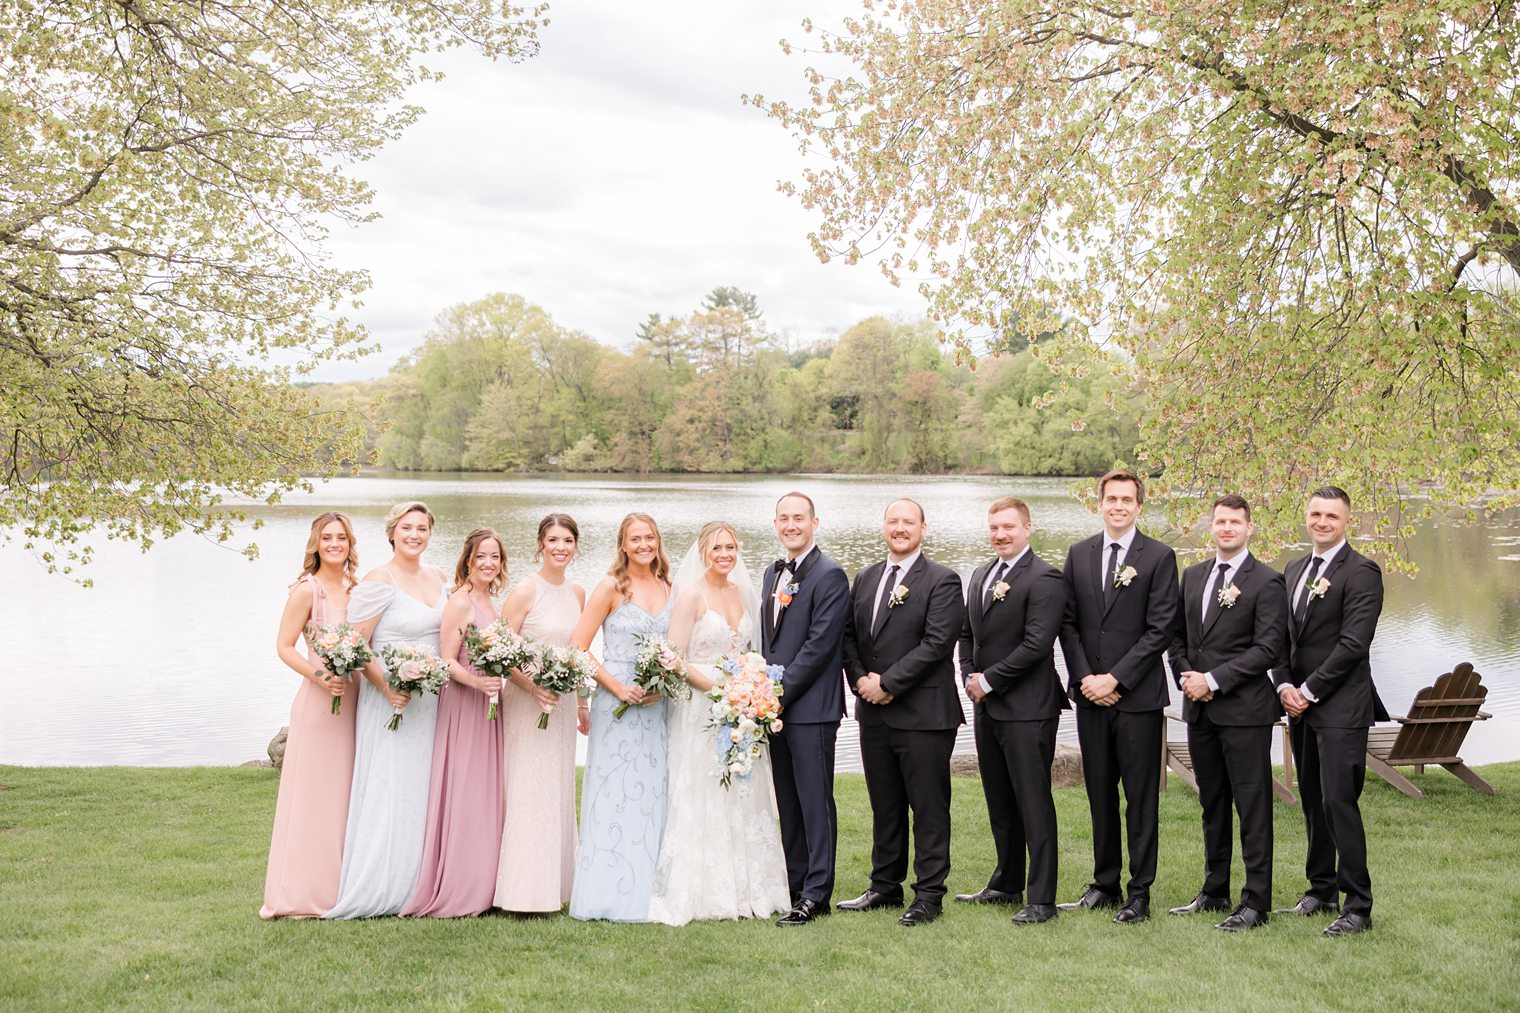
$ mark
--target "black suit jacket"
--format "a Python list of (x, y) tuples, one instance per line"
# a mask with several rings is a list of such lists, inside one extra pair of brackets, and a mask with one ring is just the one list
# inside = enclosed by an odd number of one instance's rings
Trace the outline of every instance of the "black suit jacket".
[(1004, 578), (1009, 590), (1001, 600), (984, 604), (983, 585), (996, 562), (996, 558), (975, 569), (966, 593), (966, 619), (958, 645), (962, 683), (973, 673), (982, 672), (992, 689), (979, 706), (991, 719), (1032, 721), (1053, 718), (1069, 707), (1057, 675), (1054, 658), (1054, 644), (1064, 618), (1068, 592), (1061, 572), (1028, 550)]
[(849, 583), (842, 567), (815, 546), (803, 560), (799, 571), (788, 579), (797, 585), (797, 591), (775, 624), (771, 619), (777, 574), (773, 566), (766, 569), (762, 582), (761, 650), (767, 662), (784, 666), (782, 703), (785, 723), (816, 724), (838, 722), (844, 714), (843, 641), (849, 606)]
[(1080, 693), (1080, 680), (1093, 673), (1111, 673), (1119, 683), (1120, 700), (1114, 705), (1121, 711), (1146, 711), (1164, 709), (1170, 700), (1162, 658), (1172, 639), (1178, 605), (1177, 568), (1173, 549), (1137, 530), (1128, 554), (1120, 560), (1119, 567), (1133, 566), (1137, 573), (1129, 585), (1117, 589), (1107, 610), (1104, 606), (1102, 582), (1114, 578), (1107, 570), (1105, 535), (1100, 534), (1070, 546), (1063, 574), (1070, 594), (1060, 640), (1069, 675), (1068, 693), (1079, 707), (1094, 706)]
[(1207, 624), (1202, 619), (1203, 596), (1214, 580), (1216, 561), (1213, 557), (1188, 567), (1182, 575), (1179, 617), (1169, 655), (1174, 681), (1180, 689), (1182, 671), (1211, 672), (1219, 687), (1209, 702), (1195, 702), (1183, 695), (1182, 714), (1185, 721), (1193, 724), (1205, 712), (1212, 723), (1226, 726), (1261, 725), (1274, 723), (1283, 711), (1269, 672), (1285, 655), (1287, 647), (1287, 609), (1282, 575), (1247, 553), (1230, 582), (1240, 593), (1229, 608), (1214, 602)]
[(870, 632), (872, 613), (885, 560), (868, 567), (856, 575), (844, 641), (844, 664), (852, 693), (858, 680), (873, 671), (881, 674), (883, 688), (894, 696), (892, 703), (873, 705), (857, 695), (855, 715), (860, 724), (881, 724), (904, 730), (949, 730), (965, 723), (954, 674), (953, 651), (965, 620), (960, 579), (954, 572), (922, 555), (898, 581), (909, 589), (903, 602), (888, 609), (877, 634)]
[(1389, 718), (1372, 681), (1369, 653), (1384, 600), (1382, 573), (1378, 564), (1354, 550), (1348, 541), (1318, 576), (1330, 582), (1325, 594), (1309, 601), (1302, 627), (1292, 621), (1291, 606), (1294, 589), (1305, 579), (1311, 554), (1289, 562), (1285, 572), (1285, 597), (1289, 611), (1289, 654), (1286, 665), (1273, 670), (1274, 684), (1304, 687), (1319, 701), (1308, 708), (1303, 717), (1311, 726), (1336, 727), (1364, 727)]

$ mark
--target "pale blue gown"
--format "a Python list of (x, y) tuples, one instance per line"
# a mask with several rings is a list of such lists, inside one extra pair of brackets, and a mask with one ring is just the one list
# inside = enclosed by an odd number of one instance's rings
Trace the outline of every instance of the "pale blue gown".
[[(397, 731), (386, 730), (394, 710), (383, 694), (362, 676), (356, 720), (355, 761), (338, 898), (326, 918), (358, 918), (397, 914), (410, 897), (418, 881), (422, 861), (438, 699), (434, 694), (413, 695)], [(446, 585), (432, 607), (382, 581), (363, 581), (354, 588), (349, 600), (348, 621), (357, 624), (381, 615), (370, 640), (377, 656), (386, 644), (405, 643), (438, 655), (442, 612), (448, 596)]]
[[(569, 913), (573, 918), (631, 922), (648, 922), (651, 893), (665, 823), (667, 760), (666, 703), (663, 699), (647, 707), (631, 706), (620, 720), (611, 716), (618, 699), (600, 688), (592, 698), (588, 750), (582, 786), (581, 835)], [(603, 668), (621, 682), (632, 683), (638, 636), (665, 637), (675, 597), (673, 593), (658, 614), (652, 615), (630, 600), (605, 619)]]

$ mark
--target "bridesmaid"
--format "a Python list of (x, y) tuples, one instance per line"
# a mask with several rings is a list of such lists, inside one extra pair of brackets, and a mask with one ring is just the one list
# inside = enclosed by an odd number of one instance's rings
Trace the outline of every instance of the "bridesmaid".
[[(392, 507), (384, 526), (394, 554), (387, 564), (371, 572), (353, 589), (348, 606), (348, 620), (369, 636), (377, 658), (366, 667), (357, 705), (355, 755), (339, 895), (327, 918), (356, 918), (399, 913), (417, 885), (421, 865), (438, 697), (424, 693), (414, 699), (407, 693), (389, 690), (379, 652), (387, 643), (406, 643), (438, 655), (440, 623), (447, 596), (443, 571), (421, 563), (436, 520), (424, 502), (410, 501)], [(392, 712), (403, 707), (405, 718), (395, 732), (385, 728)]]
[[(575, 862), (575, 750), (577, 725), (586, 730), (588, 700), (563, 701), (515, 671), (503, 699), (506, 741), (505, 774), (505, 819), (494, 899), (495, 906), (508, 911), (530, 913), (558, 912), (570, 898)], [(538, 526), (536, 561), (542, 559), (542, 568), (516, 585), (503, 605), (502, 617), (515, 630), (534, 641), (555, 646), (568, 645), (585, 603), (585, 591), (566, 577), (566, 569), (578, 549), (578, 527), (572, 517), (557, 513), (546, 516)], [(536, 726), (545, 706), (553, 708), (547, 730)]]
[[(653, 878), (665, 822), (666, 758), (666, 707), (662, 698), (646, 694), (632, 682), (638, 636), (665, 637), (671, 610), (670, 570), (654, 519), (643, 513), (630, 513), (620, 524), (615, 562), (594, 590), (571, 638), (576, 647), (588, 649), (599, 624), (603, 627), (605, 660), (597, 666), (598, 692), (591, 703), (589, 741), (582, 793), (581, 840), (569, 912), (574, 919), (647, 922)], [(611, 712), (620, 701), (635, 705), (617, 720)]]
[[(292, 707), (270, 847), (261, 917), (316, 917), (331, 908), (337, 896), (353, 763), (358, 688), (356, 682), (337, 679), (317, 656), (295, 650), (307, 623), (336, 624), (344, 622), (350, 589), (356, 584), (357, 553), (351, 523), (344, 514), (328, 511), (315, 518), (306, 547), (301, 578), (292, 586), (279, 625), (276, 651), (283, 662), (302, 677)], [(332, 698), (343, 698), (340, 714), (332, 714)]]
[(444, 608), (440, 638), (441, 657), (447, 658), (451, 678), (439, 696), (422, 864), (417, 888), (400, 913), (407, 916), (461, 917), (479, 915), (492, 907), (503, 826), (503, 720), (487, 720), (491, 694), (500, 694), (502, 680), (470, 666), (463, 629), (471, 623), (483, 628), (495, 619), (494, 597), (506, 581), (506, 552), (499, 536), (490, 528), (477, 528), (468, 535), (456, 566), (454, 591)]

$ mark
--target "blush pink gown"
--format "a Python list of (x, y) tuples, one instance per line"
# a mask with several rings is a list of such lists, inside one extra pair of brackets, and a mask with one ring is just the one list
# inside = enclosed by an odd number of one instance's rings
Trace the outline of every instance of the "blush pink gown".
[[(489, 699), (483, 692), (451, 681), (442, 689), (439, 699), (421, 872), (414, 892), (399, 914), (405, 916), (461, 917), (480, 914), (492, 908), (503, 818), (502, 787), (503, 720), (488, 721)], [(480, 627), (493, 622), (493, 615), (476, 604), (475, 621)], [(468, 651), (461, 645), (458, 661), (469, 668)]]
[[(358, 681), (351, 681), (345, 690), (340, 715), (331, 714), (331, 695), (309, 679), (302, 678), (293, 702), (269, 853), (261, 918), (318, 917), (333, 906), (338, 894), (355, 750), (355, 720), (358, 709)], [(331, 604), (320, 582), (309, 573), (302, 578), (313, 590), (312, 622), (333, 624), (345, 622), (345, 609)]]

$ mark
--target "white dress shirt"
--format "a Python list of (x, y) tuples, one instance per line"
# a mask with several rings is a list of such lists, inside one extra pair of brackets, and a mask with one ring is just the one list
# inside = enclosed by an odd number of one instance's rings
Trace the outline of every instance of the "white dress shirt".
[(876, 586), (871, 619), (872, 630), (876, 627), (878, 613), (881, 606), (881, 596), (892, 566), (897, 566), (896, 583), (900, 585), (921, 555), (921, 549), (915, 551), (900, 561), (894, 562), (889, 556)]

